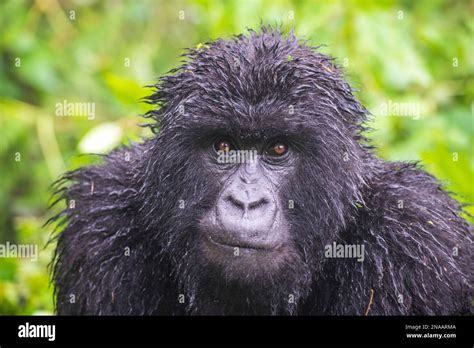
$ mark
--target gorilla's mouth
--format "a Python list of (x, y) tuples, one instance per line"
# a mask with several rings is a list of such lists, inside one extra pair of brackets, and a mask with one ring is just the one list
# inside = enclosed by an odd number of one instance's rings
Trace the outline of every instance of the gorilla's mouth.
[[(285, 237), (287, 232), (280, 228), (275, 228), (269, 231), (254, 231), (256, 234), (252, 236), (234, 231), (223, 230), (215, 227), (207, 228), (200, 231), (200, 250), (205, 266), (212, 266), (212, 271), (218, 273), (211, 273), (213, 277), (222, 277), (225, 279), (245, 283), (256, 281), (263, 281), (279, 274), (289, 264), (293, 262), (293, 248), (291, 242)], [(275, 233), (278, 238), (262, 238), (262, 234), (268, 236), (271, 232)]]
[(208, 241), (215, 246), (223, 248), (230, 248), (235, 250), (235, 248), (242, 249), (252, 252), (264, 252), (273, 251), (279, 248), (282, 245), (278, 244), (262, 243), (247, 241), (239, 241), (235, 240), (231, 241), (226, 241), (219, 238), (212, 237), (212, 235), (208, 235)]

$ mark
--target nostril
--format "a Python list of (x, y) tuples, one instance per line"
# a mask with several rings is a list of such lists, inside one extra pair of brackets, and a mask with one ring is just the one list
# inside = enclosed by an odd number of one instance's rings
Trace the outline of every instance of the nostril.
[(237, 207), (242, 210), (245, 210), (245, 206), (244, 203), (234, 198), (234, 197), (230, 195), (226, 197), (225, 200), (226, 201)]
[(252, 210), (257, 209), (269, 203), (267, 199), (263, 198), (259, 200), (250, 204), (249, 205), (249, 210)]

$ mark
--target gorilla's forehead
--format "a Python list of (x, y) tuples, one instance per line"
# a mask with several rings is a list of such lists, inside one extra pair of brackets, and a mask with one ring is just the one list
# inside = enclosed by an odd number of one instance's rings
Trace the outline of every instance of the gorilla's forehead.
[(353, 96), (351, 89), (329, 57), (320, 53), (315, 49), (297, 41), (294, 36), (282, 37), (278, 32), (264, 32), (260, 34), (253, 34), (248, 37), (240, 36), (232, 40), (218, 40), (208, 43), (198, 50), (192, 50), (186, 55), (188, 60), (171, 75), (163, 77), (157, 87), (157, 92), (148, 98), (149, 102), (164, 106), (162, 110), (150, 113), (149, 116), (159, 121), (162, 128), (187, 125), (194, 129), (226, 129), (243, 136), (280, 132), (289, 133), (300, 133), (306, 129), (326, 125), (325, 129), (345, 126), (352, 129), (353, 125), (365, 120), (366, 111)]
[[(189, 110), (192, 115), (183, 115), (180, 120), (184, 127), (191, 129), (195, 132), (203, 135), (220, 133), (225, 134), (230, 134), (244, 141), (249, 140), (262, 139), (280, 136), (285, 136), (302, 135), (305, 130), (309, 130), (316, 123), (310, 119), (313, 115), (306, 114), (303, 110), (292, 108), (293, 112), (289, 114), (287, 106), (281, 106), (266, 105), (262, 102), (262, 107), (234, 108), (223, 109), (217, 112), (214, 110), (207, 110), (201, 106), (199, 112), (193, 113), (193, 109)], [(192, 124), (190, 128), (190, 121)]]
[(247, 133), (271, 129), (289, 129), (316, 118), (323, 117), (331, 98), (328, 92), (335, 81), (330, 78), (331, 73), (321, 65), (322, 56), (313, 54), (309, 48), (299, 46), (295, 40), (278, 40), (274, 37), (259, 37), (235, 43), (230, 43), (226, 45), (222, 42), (215, 43), (208, 51), (197, 54), (185, 68), (186, 84), (182, 86), (188, 89), (185, 103), (187, 111), (202, 122), (206, 122), (210, 119), (215, 126), (242, 129)]

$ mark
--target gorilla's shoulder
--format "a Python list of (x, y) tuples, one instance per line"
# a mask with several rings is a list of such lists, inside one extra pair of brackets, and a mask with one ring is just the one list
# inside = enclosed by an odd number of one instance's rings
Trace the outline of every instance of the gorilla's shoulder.
[[(413, 218), (422, 219), (425, 217), (431, 217), (435, 220), (430, 219), (425, 222), (432, 225), (440, 218), (445, 218), (449, 221), (455, 220), (456, 217), (463, 212), (462, 207), (457, 201), (450, 196), (449, 192), (445, 190), (444, 185), (438, 181), (435, 177), (425, 171), (418, 163), (404, 162), (384, 162), (374, 171), (375, 173), (369, 184), (368, 196), (374, 207), (384, 207), (387, 209), (376, 209), (382, 211), (386, 214), (394, 214), (400, 217), (404, 220), (412, 213), (416, 213)], [(461, 219), (467, 227), (468, 225), (465, 220)]]
[(446, 239), (452, 242), (470, 239), (470, 231), (473, 227), (461, 216), (465, 213), (461, 204), (449, 195), (441, 183), (434, 177), (422, 169), (417, 163), (395, 162), (384, 162), (375, 170), (375, 174), (368, 184), (368, 188), (365, 194), (366, 214), (371, 220), (383, 230), (387, 229), (402, 234), (409, 234), (411, 239), (418, 234), (427, 234), (432, 237), (424, 236), (420, 241), (426, 238), (429, 242), (434, 235), (438, 239)]
[(55, 200), (53, 205), (60, 201), (65, 202), (66, 208), (49, 220), (50, 223), (59, 220), (67, 221), (66, 229), (62, 233), (66, 234), (71, 231), (75, 233), (79, 232), (108, 231), (116, 231), (124, 226), (124, 222), (134, 216), (134, 198), (138, 190), (139, 180), (137, 176), (141, 167), (141, 159), (146, 148), (146, 143), (133, 143), (129, 145), (120, 147), (104, 157), (101, 163), (83, 167), (66, 173), (54, 184), (55, 190), (54, 196)]
[(132, 193), (137, 180), (136, 175), (140, 168), (143, 152), (147, 150), (145, 144), (133, 143), (129, 145), (120, 147), (104, 157), (100, 163), (83, 167), (65, 174), (55, 185), (61, 188), (69, 194), (68, 198), (79, 197), (86, 198), (90, 196), (95, 196), (94, 200), (97, 200), (97, 195), (104, 199), (111, 198), (114, 200), (121, 195), (128, 195)]
[(65, 208), (49, 220), (59, 231), (51, 236), (58, 241), (53, 263), (53, 279), (57, 285), (56, 292), (59, 314), (94, 313), (92, 314), (113, 313), (111, 296), (118, 291), (111, 288), (98, 286), (98, 284), (111, 284), (118, 288), (125, 278), (121, 272), (111, 272), (109, 268), (101, 266), (113, 259), (115, 267), (124, 267), (121, 263), (130, 262), (131, 257), (122, 257), (127, 249), (133, 246), (128, 242), (128, 236), (133, 235), (136, 212), (134, 200), (137, 190), (137, 173), (140, 167), (140, 159), (146, 148), (141, 144), (133, 144), (119, 148), (103, 158), (101, 163), (84, 167), (67, 173), (56, 183), (56, 202), (65, 202)]
[[(462, 206), (449, 195), (435, 178), (426, 172), (417, 164), (411, 163), (394, 162), (381, 164), (368, 186), (368, 191), (365, 196), (365, 205), (360, 210), (360, 218), (356, 230), (358, 235), (367, 245), (367, 261), (374, 267), (375, 281), (385, 284), (386, 288), (393, 287), (409, 301), (404, 303), (405, 310), (413, 314), (446, 314), (461, 313), (469, 307), (467, 295), (453, 295), (472, 292), (472, 279), (468, 279), (470, 258), (472, 257), (472, 226), (462, 218), (463, 213)], [(440, 302), (433, 303), (427, 309), (426, 302), (430, 295)], [(399, 307), (394, 299), (394, 306)]]

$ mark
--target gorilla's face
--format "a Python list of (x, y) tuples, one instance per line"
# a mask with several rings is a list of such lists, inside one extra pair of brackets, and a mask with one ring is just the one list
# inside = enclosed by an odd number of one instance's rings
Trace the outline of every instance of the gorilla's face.
[(294, 37), (282, 42), (278, 35), (244, 37), (231, 42), (218, 41), (206, 49), (192, 52), (189, 56), (190, 60), (172, 75), (162, 78), (155, 94), (148, 99), (162, 107), (147, 115), (158, 121), (159, 129), (152, 151), (147, 153), (143, 194), (149, 194), (151, 185), (155, 189), (141, 209), (143, 223), (150, 231), (160, 258), (165, 255), (180, 287), (196, 298), (204, 297), (234, 306), (233, 294), (239, 293), (244, 306), (262, 304), (272, 307), (290, 294), (302, 299), (315, 281), (324, 262), (324, 246), (336, 239), (339, 231), (346, 227), (354, 206), (360, 198), (359, 189), (363, 184), (363, 150), (360, 146), (357, 122), (365, 117), (365, 110), (353, 97), (350, 88), (327, 57), (313, 52), (307, 47), (299, 45)]
[(280, 189), (294, 170), (294, 166), (297, 156), (290, 141), (282, 135), (278, 136), (267, 136), (262, 133), (256, 136), (245, 139), (231, 134), (216, 135), (209, 140), (208, 151), (204, 151), (203, 158), (211, 176), (219, 186), (219, 192), (215, 204), (205, 215), (200, 222), (200, 249), (207, 261), (224, 268), (231, 278), (243, 276), (249, 273), (256, 274), (275, 271), (290, 257), (292, 248), (288, 224), (282, 207), (283, 203), (280, 198)]

